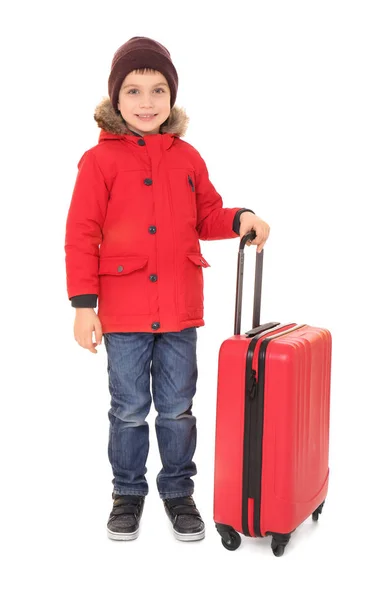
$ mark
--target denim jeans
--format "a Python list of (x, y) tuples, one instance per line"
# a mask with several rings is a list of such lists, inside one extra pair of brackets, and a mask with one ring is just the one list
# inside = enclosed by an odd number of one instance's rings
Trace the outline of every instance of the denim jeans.
[[(148, 491), (146, 462), (149, 449), (149, 428), (146, 418), (150, 410), (152, 399), (157, 412), (155, 426), (162, 467), (156, 479), (159, 494), (162, 499), (192, 495), (194, 487), (191, 477), (196, 474), (196, 466), (192, 459), (196, 445), (196, 420), (191, 411), (193, 398), (196, 391), (197, 371), (196, 347), (197, 337), (196, 326), (178, 332), (152, 333), (104, 333), (108, 362), (109, 389), (111, 396), (111, 404), (109, 412), (109, 431), (108, 454), (114, 477), (112, 481), (114, 494), (127, 494), (146, 495)], [(152, 379), (152, 397), (150, 389), (150, 372)]]

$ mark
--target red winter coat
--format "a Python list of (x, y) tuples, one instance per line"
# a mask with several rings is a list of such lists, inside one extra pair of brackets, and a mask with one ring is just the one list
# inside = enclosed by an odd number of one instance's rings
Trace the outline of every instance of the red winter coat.
[(96, 109), (95, 118), (101, 128), (99, 143), (82, 156), (67, 219), (65, 245), (68, 296), (74, 306), (96, 306), (98, 296), (98, 312), (103, 332), (158, 332), (179, 331), (187, 327), (204, 325), (203, 314), (203, 269), (210, 266), (201, 253), (199, 240), (217, 240), (237, 237), (239, 232), (239, 217), (243, 208), (222, 208), (222, 200), (209, 179), (206, 164), (196, 149), (180, 138), (186, 131), (188, 118), (182, 109), (174, 107), (160, 134), (140, 136), (131, 132), (113, 109), (109, 100), (104, 100)]

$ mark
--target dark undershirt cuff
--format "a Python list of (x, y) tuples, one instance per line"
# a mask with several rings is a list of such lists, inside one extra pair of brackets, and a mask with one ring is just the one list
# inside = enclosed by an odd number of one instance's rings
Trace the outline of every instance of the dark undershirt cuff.
[(68, 299), (71, 301), (71, 305), (76, 308), (96, 308), (98, 295), (96, 294), (82, 294), (84, 295), (80, 295), (74, 296)]
[(240, 217), (243, 212), (248, 212), (246, 211), (256, 214), (250, 209), (243, 208), (243, 209), (238, 210), (235, 215), (232, 228), (234, 232), (238, 235), (240, 235)]

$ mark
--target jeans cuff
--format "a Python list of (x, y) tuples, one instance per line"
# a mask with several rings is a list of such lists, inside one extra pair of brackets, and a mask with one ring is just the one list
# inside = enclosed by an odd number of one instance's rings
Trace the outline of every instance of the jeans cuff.
[(192, 496), (194, 492), (193, 488), (192, 490), (188, 490), (180, 492), (163, 492), (165, 493), (159, 492), (159, 494), (161, 499), (163, 500), (168, 499), (185, 497)]
[(125, 495), (142, 496), (146, 496), (148, 492), (146, 491), (148, 490), (138, 490), (135, 488), (130, 490), (128, 489), (114, 488), (113, 490), (113, 494), (120, 495)]

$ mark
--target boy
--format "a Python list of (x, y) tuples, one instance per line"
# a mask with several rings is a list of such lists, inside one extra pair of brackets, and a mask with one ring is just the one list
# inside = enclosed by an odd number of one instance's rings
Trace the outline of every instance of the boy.
[[(152, 399), (158, 414), (155, 425), (162, 466), (157, 478), (157, 486), (176, 538), (183, 542), (204, 539), (204, 524), (192, 498), (196, 468), (193, 458), (196, 444), (196, 421), (191, 411), (197, 378), (196, 345), (198, 327), (203, 326), (203, 269), (209, 266), (200, 251), (199, 239), (214, 240), (240, 237), (254, 229), (258, 235), (254, 241), (260, 252), (269, 234), (269, 226), (249, 209), (222, 207), (222, 200), (210, 181), (205, 163), (199, 153), (188, 143), (180, 139), (186, 133), (188, 118), (183, 109), (174, 106), (178, 87), (178, 75), (166, 48), (150, 38), (134, 37), (118, 49), (113, 58), (108, 84), (109, 97), (96, 108), (95, 119), (101, 129), (98, 144), (82, 156), (67, 219), (65, 244), (68, 296), (76, 310), (74, 334), (79, 345), (95, 353), (104, 336), (108, 363), (109, 388), (111, 396), (108, 454), (113, 473), (113, 505), (107, 525), (108, 536), (116, 541), (136, 539), (148, 487), (145, 475), (149, 444), (147, 418)], [(152, 398), (150, 391), (150, 372), (152, 377)]]

